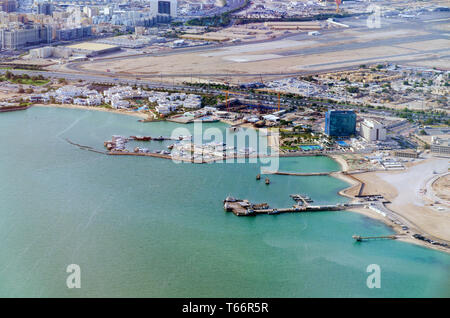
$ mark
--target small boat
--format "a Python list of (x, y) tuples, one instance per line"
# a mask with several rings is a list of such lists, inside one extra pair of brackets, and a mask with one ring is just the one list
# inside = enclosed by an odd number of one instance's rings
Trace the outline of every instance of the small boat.
[(129, 136), (133, 139), (137, 141), (148, 141), (152, 140), (152, 137), (150, 136)]
[(174, 148), (174, 144), (172, 144), (166, 147), (170, 150), (172, 150)]
[(225, 200), (224, 199), (224, 203), (227, 202), (234, 202), (238, 201), (233, 197), (231, 196), (227, 196)]
[(258, 175), (257, 173), (256, 180), (260, 180), (261, 177), (259, 173)]
[(265, 179), (265, 184), (268, 185), (270, 184), (270, 179), (268, 178)]
[(269, 205), (266, 203), (260, 203), (258, 204), (254, 204), (253, 203), (252, 208), (259, 210), (264, 209), (269, 209)]

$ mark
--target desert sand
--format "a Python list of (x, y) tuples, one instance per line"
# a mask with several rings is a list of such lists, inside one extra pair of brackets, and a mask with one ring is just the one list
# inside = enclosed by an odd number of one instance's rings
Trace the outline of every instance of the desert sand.
[(439, 178), (433, 182), (432, 187), (437, 197), (443, 200), (450, 201), (450, 174), (446, 174), (446, 175)]
[[(175, 79), (162, 76), (161, 81), (191, 81), (190, 74), (197, 78), (206, 78), (212, 81), (227, 81), (236, 82), (244, 80), (248, 81), (259, 79), (260, 73), (267, 79), (275, 76), (280, 73), (307, 71), (323, 71), (333, 68), (351, 67), (366, 63), (402, 61), (406, 64), (411, 63), (423, 63), (430, 66), (440, 66), (444, 65), (450, 41), (446, 39), (436, 39), (424, 40), (423, 37), (432, 34), (420, 29), (414, 29), (410, 26), (396, 30), (388, 29), (374, 31), (365, 29), (343, 29), (335, 32), (328, 33), (316, 38), (299, 39), (295, 38), (273, 40), (265, 43), (243, 43), (239, 45), (228, 47), (156, 56), (137, 57), (120, 59), (111, 63), (107, 61), (89, 62), (82, 64), (82, 69), (89, 72), (104, 71), (108, 69), (117, 76), (123, 76), (136, 75), (141, 76), (178, 75)], [(391, 45), (388, 39), (405, 41), (396, 45)], [(417, 40), (408, 40), (417, 36)], [(243, 78), (237, 76), (247, 75)]]
[[(350, 187), (340, 192), (340, 194), (354, 199), (360, 187), (360, 182), (364, 183), (363, 194), (380, 194), (390, 201), (392, 201), (384, 206), (391, 211), (408, 225), (409, 229), (408, 231), (403, 230), (387, 218), (369, 209), (352, 209), (352, 211), (364, 214), (368, 216), (382, 221), (393, 228), (397, 233), (401, 234), (401, 240), (441, 250), (449, 253), (450, 249), (433, 245), (413, 238), (412, 234), (417, 233), (421, 234), (431, 239), (450, 244), (450, 206), (446, 205), (445, 201), (440, 202), (440, 206), (445, 208), (441, 210), (436, 209), (436, 203), (431, 201), (422, 191), (426, 188), (428, 182), (434, 177), (436, 173), (445, 173), (448, 169), (448, 159), (442, 158), (428, 158), (420, 163), (409, 167), (403, 171), (392, 171), (370, 172), (354, 174), (350, 176), (341, 173), (333, 175), (350, 183)], [(445, 180), (440, 181), (445, 184)]]

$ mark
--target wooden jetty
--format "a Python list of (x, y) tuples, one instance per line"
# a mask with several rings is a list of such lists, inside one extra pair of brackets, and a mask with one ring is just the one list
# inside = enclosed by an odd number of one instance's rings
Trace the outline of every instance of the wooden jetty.
[(316, 206), (308, 205), (306, 201), (303, 205), (297, 204), (289, 208), (270, 208), (268, 203), (254, 204), (245, 199), (244, 200), (238, 199), (231, 197), (227, 197), (224, 201), (224, 210), (228, 212), (233, 212), (237, 216), (253, 216), (261, 214), (272, 214), (289, 213), (308, 212), (331, 211), (337, 211), (344, 210), (355, 206), (351, 203), (331, 205), (318, 205)]
[(302, 205), (307, 206), (308, 204), (313, 202), (313, 201), (309, 196), (301, 194), (291, 194), (290, 197), (299, 204), (301, 203)]
[(267, 174), (283, 175), (296, 176), (327, 176), (333, 173), (334, 172), (321, 172), (303, 173), (288, 172), (274, 171), (265, 171), (262, 173)]
[(395, 239), (398, 237), (395, 235), (379, 236), (365, 237), (358, 235), (353, 235), (352, 238), (356, 240), (358, 242), (360, 242), (364, 240), (377, 239)]

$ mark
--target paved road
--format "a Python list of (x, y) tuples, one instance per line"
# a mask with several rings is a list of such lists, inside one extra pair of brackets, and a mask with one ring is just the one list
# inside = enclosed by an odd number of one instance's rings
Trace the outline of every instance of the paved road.
[(424, 195), (424, 197), (428, 199), (432, 202), (438, 202), (443, 203), (448, 206), (450, 206), (450, 201), (441, 198), (437, 196), (432, 186), (434, 182), (440, 178), (443, 178), (449, 174), (450, 174), (449, 172), (445, 172), (438, 175), (433, 176), (426, 182), (424, 187), (422, 188), (426, 189), (426, 191)]

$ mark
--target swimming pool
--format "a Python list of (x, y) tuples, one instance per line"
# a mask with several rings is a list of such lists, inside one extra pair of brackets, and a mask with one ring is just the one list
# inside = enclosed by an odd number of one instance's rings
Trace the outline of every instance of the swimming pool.
[(348, 144), (344, 141), (337, 141), (337, 142), (340, 146), (347, 147), (348, 147)]
[(322, 148), (321, 146), (317, 145), (301, 145), (303, 146), (299, 146), (302, 150), (306, 151), (313, 150), (321, 150)]

